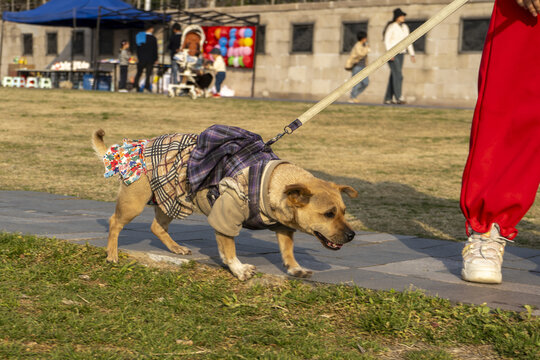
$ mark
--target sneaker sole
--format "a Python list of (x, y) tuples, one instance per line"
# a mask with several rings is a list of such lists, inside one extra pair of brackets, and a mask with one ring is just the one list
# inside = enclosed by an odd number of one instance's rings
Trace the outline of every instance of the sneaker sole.
[(502, 283), (502, 274), (499, 272), (495, 272), (491, 270), (476, 270), (468, 273), (463, 269), (461, 274), (463, 280), (471, 282), (479, 283), (492, 284), (498, 284)]

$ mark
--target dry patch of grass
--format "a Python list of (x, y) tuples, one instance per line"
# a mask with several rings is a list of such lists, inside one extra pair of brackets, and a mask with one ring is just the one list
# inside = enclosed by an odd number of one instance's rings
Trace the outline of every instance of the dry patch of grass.
[[(357, 229), (447, 239), (464, 239), (464, 220), (459, 208), (459, 196), (462, 170), (466, 159), (472, 110), (426, 109), (399, 107), (333, 105), (292, 135), (287, 136), (274, 145), (274, 151), (281, 157), (304, 167), (320, 177), (355, 187), (361, 195), (355, 200), (347, 200), (348, 210)], [(269, 139), (312, 105), (304, 103), (253, 101), (230, 99), (201, 99), (173, 98), (151, 95), (74, 91), (52, 91), (13, 89), (0, 89), (3, 105), (0, 109), (1, 125), (0, 189), (42, 191), (108, 201), (115, 199), (117, 181), (103, 178), (103, 166), (91, 149), (90, 134), (100, 127), (107, 131), (106, 141), (111, 144), (121, 142), (124, 137), (135, 139), (148, 138), (171, 132), (199, 132), (216, 123), (238, 126), (260, 134), (265, 139)], [(519, 226), (518, 244), (540, 247), (540, 205), (537, 201)]]

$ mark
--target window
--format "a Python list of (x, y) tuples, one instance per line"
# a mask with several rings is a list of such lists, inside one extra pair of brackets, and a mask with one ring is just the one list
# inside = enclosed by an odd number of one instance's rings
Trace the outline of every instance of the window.
[(73, 51), (74, 55), (85, 55), (85, 36), (84, 31), (75, 31), (74, 35), (73, 44)]
[[(423, 35), (423, 36), (413, 43), (413, 48), (414, 46), (415, 53), (425, 53), (426, 35)], [(412, 20), (410, 21), (408, 20), (404, 23), (408, 26), (411, 33), (423, 24), (426, 20)]]
[(58, 37), (56, 32), (51, 32), (47, 33), (47, 55), (57, 55), (58, 53), (57, 39)]
[(293, 24), (292, 33), (292, 42), (291, 53), (309, 53), (313, 52), (313, 40), (314, 24)]
[(490, 19), (487, 18), (483, 19), (463, 19), (461, 25), (461, 37), (460, 52), (480, 52), (483, 50), (483, 46), (487, 33), (489, 27)]
[(102, 55), (113, 55), (114, 53), (114, 31), (112, 30), (101, 30), (100, 32), (99, 45), (99, 54)]
[(259, 25), (255, 35), (256, 37), (256, 45), (257, 53), (260, 54), (265, 54), (265, 45), (266, 29), (266, 25)]
[(26, 33), (28, 34), (23, 34), (23, 55), (33, 55), (33, 36), (34, 35)]
[(343, 23), (343, 32), (341, 52), (345, 53), (349, 53), (357, 41), (357, 32), (363, 31), (367, 33), (368, 23), (366, 22), (356, 22), (352, 23)]

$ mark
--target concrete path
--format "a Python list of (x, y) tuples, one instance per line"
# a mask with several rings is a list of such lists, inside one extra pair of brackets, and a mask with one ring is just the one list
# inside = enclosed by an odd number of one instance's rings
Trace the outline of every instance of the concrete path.
[[(486, 303), (490, 306), (519, 311), (524, 311), (523, 305), (528, 304), (540, 309), (540, 250), (507, 246), (503, 267), (503, 285), (482, 285), (463, 282), (460, 278), (462, 243), (388, 234), (360, 232), (353, 241), (336, 252), (325, 249), (315, 238), (301, 233), (296, 233), (295, 246), (296, 258), (301, 265), (314, 271), (312, 281), (327, 283), (345, 283), (373, 289), (390, 289), (403, 290), (413, 288), (423, 289), (427, 294), (435, 295), (458, 302), (478, 304)], [(34, 192), (10, 191), (0, 191), (0, 231), (34, 234), (105, 247), (108, 229), (108, 219), (114, 210), (114, 203), (83, 200), (65, 196)], [(185, 258), (209, 264), (221, 265), (213, 232), (203, 216), (193, 215), (182, 221), (174, 221), (170, 227), (170, 234), (176, 241), (192, 249), (192, 256), (180, 256), (170, 253), (150, 231), (150, 224), (153, 218), (153, 210), (148, 208), (122, 231), (119, 238), (119, 248), (128, 251), (145, 251), (152, 255), (154, 259), (181, 263)], [(282, 265), (278, 246), (271, 231), (243, 231), (237, 239), (237, 252), (241, 261), (255, 265), (260, 272), (277, 275), (286, 275)]]

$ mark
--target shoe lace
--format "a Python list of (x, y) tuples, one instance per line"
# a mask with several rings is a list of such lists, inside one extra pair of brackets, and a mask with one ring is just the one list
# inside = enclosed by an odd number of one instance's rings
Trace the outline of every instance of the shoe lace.
[(504, 252), (504, 247), (509, 240), (500, 235), (498, 224), (494, 224), (492, 230), (486, 233), (479, 233), (472, 231), (467, 244), (463, 251), (464, 255), (480, 256), (486, 260), (501, 259)]

